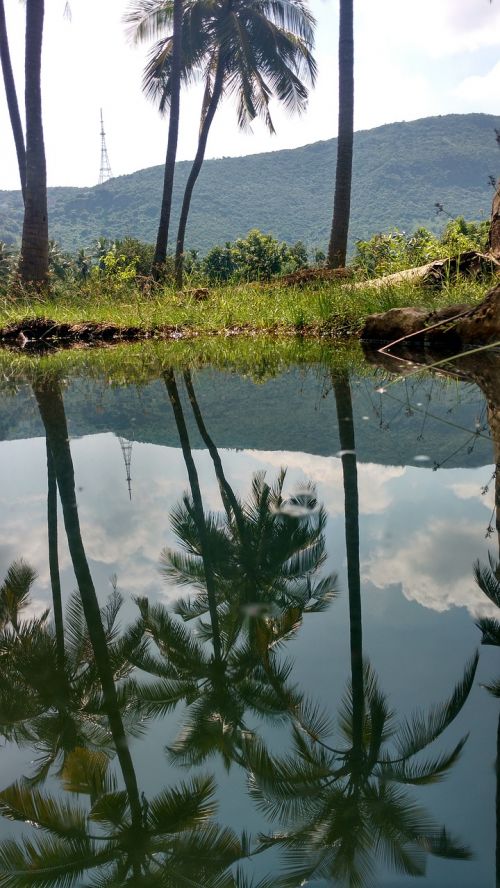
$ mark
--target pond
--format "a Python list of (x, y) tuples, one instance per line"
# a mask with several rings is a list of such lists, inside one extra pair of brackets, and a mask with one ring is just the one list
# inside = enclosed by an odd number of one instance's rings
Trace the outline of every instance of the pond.
[(1, 354), (0, 430), (2, 511), (0, 517), (0, 727), (4, 739), (0, 771), (0, 885), (205, 886), (238, 888), (311, 885), (408, 886), (419, 876), (427, 887), (494, 886), (500, 876), (496, 765), (498, 730), (499, 555), (500, 355), (471, 356), (428, 372), (413, 355), (402, 362), (364, 360), (356, 349), (250, 343), (209, 354), (154, 345), (44, 356)]

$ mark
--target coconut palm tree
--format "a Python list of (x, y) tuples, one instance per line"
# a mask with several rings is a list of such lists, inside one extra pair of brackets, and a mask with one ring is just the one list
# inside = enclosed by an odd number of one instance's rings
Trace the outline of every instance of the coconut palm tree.
[(48, 254), (49, 250), (47, 198), (47, 184), (41, 100), (41, 60), (44, 14), (44, 0), (26, 0), (25, 80), (26, 146), (25, 205), (22, 235), (19, 272), (23, 283), (32, 283), (38, 286), (45, 284), (48, 278)]
[(354, 97), (354, 48), (353, 25), (353, 0), (339, 0), (339, 100), (337, 154), (333, 216), (327, 256), (328, 267), (336, 268), (345, 266), (350, 213), (353, 145)]
[[(47, 376), (37, 379), (33, 387), (52, 457), (63, 511), (64, 523), (87, 631), (100, 683), (102, 711), (106, 714), (125, 788), (121, 793), (109, 782), (103, 787), (91, 776), (91, 812), (74, 811), (71, 805), (36, 791), (29, 793), (18, 783), (0, 793), (0, 811), (11, 819), (33, 823), (49, 834), (46, 838), (0, 843), (0, 878), (12, 886), (24, 885), (38, 873), (40, 883), (65, 886), (87, 871), (97, 871), (100, 885), (171, 886), (182, 884), (208, 885), (242, 854), (242, 847), (232, 832), (207, 822), (213, 811), (212, 797), (214, 789), (212, 778), (198, 778), (171, 790), (165, 790), (150, 801), (140, 793), (120, 707), (120, 690), (115, 687), (113, 668), (116, 657), (109, 642), (88, 564), (80, 531), (72, 460), (61, 389), (57, 379)], [(120, 654), (135, 649), (137, 637), (133, 631), (120, 646)], [(98, 834), (89, 835), (87, 819), (98, 824)], [(75, 791), (83, 792), (79, 765)], [(72, 769), (67, 761), (62, 774)]]
[[(162, 53), (169, 59), (170, 69), (170, 78), (169, 89), (162, 110), (169, 109), (169, 123), (161, 208), (152, 270), (153, 278), (158, 279), (163, 272), (166, 260), (171, 211), (180, 114), (180, 94), (183, 63), (182, 52), (182, 36), (183, 0), (175, 0), (163, 3), (163, 12), (157, 15), (151, 15), (152, 7), (158, 7), (156, 0), (141, 0), (131, 6), (126, 14), (125, 21), (133, 26), (133, 36), (136, 41), (153, 39), (157, 34), (158, 29), (167, 22), (172, 28), (171, 38), (163, 42)], [(147, 80), (144, 85), (147, 91)]]
[(23, 201), (25, 198), (26, 158), (24, 136), (11, 61), (4, 4), (4, 0), (0, 0), (0, 62), (2, 69), (9, 116), (15, 144)]
[[(291, 112), (304, 110), (308, 94), (306, 82), (315, 83), (316, 66), (312, 54), (314, 34), (314, 19), (302, 0), (254, 3), (247, 0), (192, 0), (185, 4), (183, 32), (184, 80), (191, 79), (196, 65), (203, 71), (204, 89), (197, 152), (186, 185), (180, 216), (175, 255), (177, 285), (181, 288), (185, 233), (193, 189), (203, 163), (209, 132), (218, 106), (223, 96), (235, 96), (237, 100), (237, 120), (240, 127), (247, 128), (258, 115), (263, 118), (270, 132), (275, 132), (268, 104), (274, 96)], [(145, 74), (145, 91), (158, 101), (161, 109), (168, 102), (172, 81), (172, 63), (168, 37), (164, 43), (160, 41), (153, 52)], [(156, 28), (165, 27), (169, 5), (162, 0), (147, 3), (148, 14), (156, 21)]]

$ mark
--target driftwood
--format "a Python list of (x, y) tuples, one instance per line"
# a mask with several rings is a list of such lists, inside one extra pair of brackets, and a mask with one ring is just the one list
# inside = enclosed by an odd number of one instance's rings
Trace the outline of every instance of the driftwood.
[(492, 254), (485, 254), (475, 251), (468, 251), (460, 254), (456, 257), (449, 257), (437, 260), (418, 267), (398, 272), (379, 278), (368, 280), (354, 284), (355, 289), (379, 288), (394, 286), (405, 282), (419, 283), (425, 286), (440, 287), (449, 279), (459, 275), (476, 278), (491, 274), (492, 272), (500, 270), (500, 262)]

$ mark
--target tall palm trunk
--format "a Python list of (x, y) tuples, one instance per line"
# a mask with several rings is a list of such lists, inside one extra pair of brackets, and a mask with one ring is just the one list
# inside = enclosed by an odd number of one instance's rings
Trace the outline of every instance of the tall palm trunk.
[(345, 266), (350, 213), (353, 145), (354, 78), (353, 0), (340, 0), (339, 43), (339, 104), (337, 154), (333, 217), (327, 259), (328, 266), (332, 268)]
[(164, 374), (165, 383), (174, 414), (184, 459), (186, 466), (191, 490), (195, 513), (195, 519), (200, 537), (202, 550), (201, 554), (203, 562), (213, 637), (214, 657), (216, 661), (221, 661), (222, 648), (213, 571), (210, 555), (207, 530), (198, 475), (192, 454), (188, 433), (173, 370), (169, 369)]
[(26, 130), (26, 158), (25, 207), (22, 236), (20, 268), (21, 279), (25, 283), (33, 282), (38, 285), (44, 284), (48, 277), (48, 225), (46, 167), (43, 131), (41, 95), (41, 60), (44, 14), (44, 0), (26, 0), (25, 82)]
[(4, 0), (0, 0), (0, 58), (5, 88), (8, 109), (16, 150), (23, 201), (25, 201), (26, 156), (24, 137), (11, 61), (6, 22)]
[(175, 272), (176, 286), (181, 290), (183, 283), (183, 255), (186, 229), (193, 190), (201, 169), (204, 159), (209, 132), (222, 94), (224, 75), (224, 57), (220, 54), (218, 59), (212, 94), (201, 124), (197, 152), (186, 184), (181, 211), (177, 236), (175, 259)]
[(60, 669), (64, 671), (64, 655), (65, 651), (63, 615), (58, 553), (57, 489), (57, 481), (53, 457), (47, 440), (46, 444), (47, 460), (47, 477), (48, 481), (47, 500), (48, 551), (49, 555), (49, 567), (52, 595), (58, 665)]
[(183, 7), (182, 0), (174, 0), (173, 9), (172, 64), (171, 78), (172, 86), (170, 101), (169, 125), (161, 210), (152, 270), (153, 277), (157, 279), (161, 276), (166, 260), (171, 211), (179, 126), (182, 55), (182, 21)]
[(34, 393), (45, 429), (47, 444), (51, 451), (62, 506), (68, 545), (96, 663), (103, 691), (107, 715), (129, 800), (133, 826), (141, 829), (142, 813), (135, 772), (120, 713), (98, 601), (82, 541), (76, 498), (74, 473), (63, 401), (60, 385), (51, 381), (43, 381), (33, 386)]
[(360, 580), (359, 537), (359, 505), (354, 427), (351, 391), (347, 374), (332, 378), (333, 382), (339, 430), (343, 474), (348, 591), (349, 601), (351, 675), (353, 711), (353, 749), (362, 750), (363, 742), (364, 696), (361, 591)]

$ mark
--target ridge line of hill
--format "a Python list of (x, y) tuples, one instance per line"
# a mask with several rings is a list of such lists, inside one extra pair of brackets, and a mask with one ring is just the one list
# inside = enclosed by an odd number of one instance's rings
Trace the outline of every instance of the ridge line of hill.
[[(449, 215), (477, 219), (489, 217), (492, 192), (487, 178), (497, 175), (500, 160), (494, 130), (500, 127), (500, 116), (477, 114), (454, 114), (388, 124), (355, 133), (350, 244), (394, 227), (410, 232), (421, 225), (438, 232), (444, 223), (436, 214), (435, 203), (441, 203)], [(187, 247), (206, 253), (212, 245), (241, 237), (256, 227), (292, 244), (300, 239), (309, 247), (325, 248), (331, 220), (337, 139), (329, 139), (297, 148), (206, 160), (195, 190), (186, 241)], [(163, 169), (161, 165), (116, 177), (104, 184), (90, 187), (60, 186), (49, 188), (49, 235), (68, 251), (90, 246), (100, 236), (112, 238), (132, 236), (151, 243), (155, 238), (160, 203)], [(19, 243), (22, 223), (22, 203), (19, 191), (0, 191), (0, 241)], [(172, 229), (174, 233), (181, 200), (191, 161), (179, 161), (176, 166)]]

